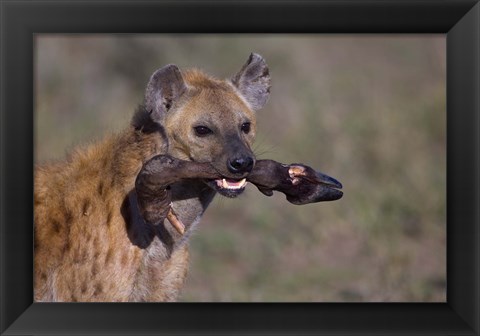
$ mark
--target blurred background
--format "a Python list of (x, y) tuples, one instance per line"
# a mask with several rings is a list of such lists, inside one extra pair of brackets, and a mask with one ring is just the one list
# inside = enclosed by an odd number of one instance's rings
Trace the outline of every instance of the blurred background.
[(270, 102), (259, 113), (255, 151), (258, 158), (269, 158), (285, 163), (302, 162), (340, 180), (344, 186), (344, 197), (339, 201), (297, 206), (288, 203), (282, 193), (267, 198), (251, 186), (237, 199), (215, 198), (191, 240), (191, 268), (180, 301), (224, 301), (403, 302), (444, 302), (446, 298), (446, 47), (444, 35), (349, 35), (36, 35), (35, 68), (35, 162), (40, 163), (62, 158), (77, 145), (126, 128), (137, 105), (142, 102), (144, 88), (150, 76), (158, 67), (175, 62), (180, 68), (198, 67), (220, 78), (227, 78), (237, 72), (253, 50), (263, 56), (269, 65), (272, 82)]

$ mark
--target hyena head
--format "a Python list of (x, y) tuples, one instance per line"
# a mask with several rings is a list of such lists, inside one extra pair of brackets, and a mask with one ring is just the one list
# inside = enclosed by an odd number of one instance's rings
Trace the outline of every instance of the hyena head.
[(270, 78), (267, 64), (259, 54), (251, 54), (247, 61), (236, 75), (227, 80), (215, 79), (197, 70), (180, 71), (176, 65), (168, 65), (156, 71), (151, 77), (146, 89), (145, 98), (145, 107), (153, 121), (162, 127), (168, 140), (168, 153), (177, 158), (199, 162), (209, 162), (224, 177), (220, 179), (205, 181), (212, 188), (227, 197), (235, 197), (244, 191), (246, 182), (245, 178), (251, 171), (255, 163), (255, 157), (251, 148), (256, 133), (256, 120), (255, 111), (263, 107), (268, 99), (270, 88)]

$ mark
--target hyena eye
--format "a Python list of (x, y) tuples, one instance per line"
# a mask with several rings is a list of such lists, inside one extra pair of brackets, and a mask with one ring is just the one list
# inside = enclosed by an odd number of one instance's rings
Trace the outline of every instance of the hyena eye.
[(242, 124), (241, 127), (242, 132), (245, 132), (243, 133), (248, 134), (250, 132), (250, 128), (251, 124), (250, 122), (246, 122)]
[(212, 133), (214, 132), (206, 126), (197, 126), (195, 127), (194, 128), (196, 136), (203, 137)]

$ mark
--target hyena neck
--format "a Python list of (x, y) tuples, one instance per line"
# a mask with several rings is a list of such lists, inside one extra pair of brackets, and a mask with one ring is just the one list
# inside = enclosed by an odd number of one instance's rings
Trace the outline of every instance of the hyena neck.
[(131, 126), (118, 135), (113, 141), (111, 145), (113, 145), (112, 157), (105, 162), (110, 162), (110, 168), (114, 174), (117, 184), (125, 187), (125, 191), (129, 192), (134, 186), (135, 179), (144, 163), (156, 155), (167, 153), (168, 144), (164, 136), (160, 131), (152, 132), (145, 132), (136, 128)]

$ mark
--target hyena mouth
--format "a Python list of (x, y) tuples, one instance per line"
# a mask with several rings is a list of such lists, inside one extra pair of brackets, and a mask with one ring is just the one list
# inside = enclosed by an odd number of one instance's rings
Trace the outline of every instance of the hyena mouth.
[(206, 182), (209, 186), (222, 195), (231, 198), (237, 197), (239, 195), (244, 191), (247, 184), (246, 178), (241, 179), (239, 180), (227, 178), (220, 178), (222, 179), (207, 180)]

